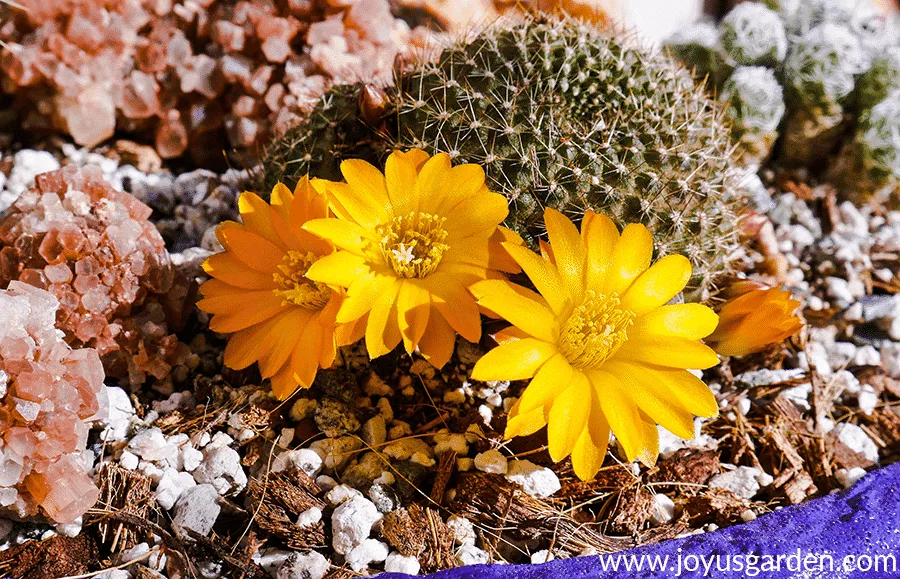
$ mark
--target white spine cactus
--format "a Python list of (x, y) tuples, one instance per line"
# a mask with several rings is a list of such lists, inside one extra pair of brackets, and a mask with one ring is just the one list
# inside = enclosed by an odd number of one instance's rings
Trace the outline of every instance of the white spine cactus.
[(777, 138), (779, 125), (785, 112), (785, 106), (782, 88), (777, 79), (773, 70), (759, 66), (737, 67), (728, 80), (724, 83), (722, 99), (728, 103), (728, 112), (733, 121), (733, 130), (736, 138), (740, 141), (746, 161), (758, 163), (768, 156)]
[(887, 48), (879, 55), (873, 59), (871, 68), (857, 80), (857, 101), (859, 109), (864, 111), (870, 109), (883, 100), (891, 93), (900, 89), (900, 46), (892, 46)]
[(864, 72), (870, 63), (857, 38), (848, 28), (834, 23), (827, 22), (814, 28), (800, 38), (791, 48), (784, 63), (784, 76), (790, 90), (789, 95), (805, 108), (831, 114), (838, 111), (841, 103), (854, 89), (856, 76)]
[(741, 3), (727, 14), (720, 26), (720, 41), (725, 54), (738, 65), (775, 65), (786, 57), (788, 43), (784, 26), (777, 13), (756, 2)]

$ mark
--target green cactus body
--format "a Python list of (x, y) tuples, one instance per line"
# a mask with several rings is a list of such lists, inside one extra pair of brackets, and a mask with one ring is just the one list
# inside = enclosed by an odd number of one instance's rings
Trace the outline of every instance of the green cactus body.
[[(845, 145), (838, 160), (832, 171), (834, 180), (873, 191), (880, 189), (889, 184), (900, 182), (900, 91), (895, 91), (862, 115), (853, 139)], [(893, 193), (897, 193), (895, 185)]]
[[(735, 212), (741, 203), (728, 165), (733, 160), (729, 126), (721, 121), (722, 112), (692, 81), (689, 74), (666, 57), (649, 55), (606, 36), (589, 25), (569, 20), (535, 20), (509, 27), (489, 29), (470, 42), (446, 49), (436, 63), (422, 64), (399, 75), (396, 88), (388, 93), (388, 112), (383, 120), (388, 137), (376, 147), (382, 155), (395, 148), (422, 148), (431, 153), (448, 152), (456, 163), (469, 162), (484, 166), (489, 186), (510, 199), (510, 215), (505, 223), (533, 244), (543, 232), (543, 208), (551, 206), (578, 220), (587, 208), (609, 215), (621, 225), (639, 221), (653, 230), (660, 254), (680, 253), (690, 257), (696, 269), (691, 288), (705, 291), (728, 266), (729, 257), (736, 245)], [(297, 168), (319, 174), (315, 164), (297, 164)], [(283, 151), (279, 158), (296, 158), (293, 152)]]
[(284, 182), (292, 188), (300, 178), (309, 172), (318, 177), (328, 179), (340, 179), (339, 163), (343, 158), (358, 157), (374, 161), (377, 157), (371, 145), (376, 138), (375, 131), (362, 121), (359, 115), (363, 85), (336, 85), (327, 92), (301, 123), (291, 128), (267, 149), (263, 166), (263, 194), (267, 195), (277, 182)]
[(674, 56), (693, 70), (695, 78), (707, 81), (711, 89), (718, 90), (733, 70), (719, 50), (719, 33), (713, 22), (701, 21), (680, 31), (667, 42), (666, 48)]
[(871, 68), (857, 80), (857, 102), (859, 110), (867, 111), (886, 98), (890, 93), (900, 90), (900, 46), (891, 46), (873, 60)]
[(809, 164), (817, 160), (826, 159), (834, 150), (843, 132), (843, 124), (847, 117), (845, 107), (850, 96), (854, 92), (856, 76), (865, 71), (868, 61), (857, 39), (845, 26), (827, 22), (812, 29), (792, 46), (784, 64), (784, 77), (787, 84), (787, 96), (788, 104), (793, 112), (789, 115), (785, 129), (784, 160), (790, 164)]

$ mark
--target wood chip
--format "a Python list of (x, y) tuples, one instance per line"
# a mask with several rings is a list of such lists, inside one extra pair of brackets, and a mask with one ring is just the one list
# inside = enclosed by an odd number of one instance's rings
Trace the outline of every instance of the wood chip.
[(254, 478), (250, 480), (248, 487), (250, 498), (249, 510), (254, 513), (259, 527), (285, 541), (289, 548), (296, 550), (308, 550), (325, 546), (325, 527), (322, 521), (302, 527), (296, 524), (297, 517), (302, 513), (312, 508), (325, 509), (325, 503), (317, 497), (322, 491), (309, 476), (299, 469), (291, 469), (278, 473), (270, 473), (264, 478)]
[(438, 464), (435, 478), (430, 495), (431, 500), (435, 503), (439, 505), (443, 504), (445, 492), (448, 483), (456, 466), (457, 453), (453, 451), (446, 451), (438, 454)]
[[(152, 502), (151, 479), (142, 473), (125, 469), (113, 463), (104, 463), (98, 474), (98, 483), (101, 493), (96, 508), (109, 512), (123, 513), (144, 519)], [(94, 518), (99, 520), (98, 528), (101, 541), (112, 553), (130, 548), (140, 542), (138, 538), (146, 533), (132, 525), (119, 521), (111, 521), (106, 517), (102, 515)]]
[[(688, 449), (680, 449), (659, 463), (656, 470), (651, 472), (648, 477), (649, 481), (659, 483), (686, 483), (690, 485), (703, 485), (720, 470), (720, 462), (718, 452), (714, 450), (699, 451)], [(675, 485), (675, 490), (682, 492), (694, 492), (697, 487)]]
[(84, 574), (99, 568), (100, 555), (98, 546), (90, 533), (82, 533), (73, 539), (59, 534), (43, 541), (31, 541), (0, 552), (0, 575), (20, 579), (51, 579)]
[(692, 528), (705, 524), (714, 523), (720, 526), (725, 526), (740, 522), (742, 513), (751, 507), (752, 503), (745, 499), (738, 497), (728, 490), (719, 488), (709, 488), (701, 493), (677, 502), (689, 518)]
[(654, 494), (641, 484), (633, 484), (618, 493), (613, 503), (613, 507), (607, 522), (607, 531), (615, 535), (634, 536), (639, 536), (640, 532), (647, 526), (654, 510), (655, 505)]
[(397, 509), (386, 515), (381, 522), (381, 533), (391, 546), (405, 556), (416, 557), (425, 571), (432, 571), (455, 566), (453, 547), (454, 536), (452, 531), (442, 520), (437, 511), (414, 504), (406, 508)]

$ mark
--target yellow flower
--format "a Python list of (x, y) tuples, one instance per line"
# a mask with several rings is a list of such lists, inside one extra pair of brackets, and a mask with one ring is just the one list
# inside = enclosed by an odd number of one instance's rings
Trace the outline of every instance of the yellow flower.
[(780, 342), (798, 333), (803, 328), (803, 322), (793, 314), (801, 303), (793, 299), (789, 291), (778, 288), (754, 287), (754, 284), (747, 283), (735, 288), (734, 293), (745, 292), (725, 303), (719, 312), (719, 323), (716, 330), (704, 341), (723, 356), (742, 356), (760, 351), (769, 345)]
[(333, 246), (303, 230), (301, 226), (309, 220), (328, 216), (326, 201), (303, 178), (292, 194), (283, 184), (278, 184), (271, 194), (271, 206), (254, 193), (243, 193), (238, 201), (243, 223), (224, 222), (215, 231), (226, 252), (210, 256), (203, 264), (204, 269), (212, 278), (200, 287), (204, 298), (197, 303), (201, 309), (212, 314), (210, 329), (223, 333), (232, 333), (224, 353), (225, 366), (241, 370), (257, 361), (263, 378), (271, 378), (272, 390), (279, 399), (286, 399), (298, 386), (310, 387), (319, 367), (329, 368), (334, 362), (336, 347), (358, 339), (361, 328), (350, 326), (336, 329), (335, 316), (343, 301), (341, 293), (309, 279), (306, 274), (311, 265), (334, 250)]
[(712, 310), (700, 304), (665, 305), (686, 286), (692, 272), (689, 260), (679, 255), (665, 256), (650, 267), (653, 246), (650, 232), (643, 225), (629, 224), (620, 235), (612, 220), (589, 211), (584, 217), (581, 232), (560, 212), (547, 208), (544, 216), (550, 244), (538, 255), (521, 246), (505, 246), (540, 293), (500, 280), (481, 281), (471, 288), (481, 306), (502, 316), (514, 325), (496, 336), (500, 345), (487, 353), (476, 365), (471, 376), (479, 381), (532, 379), (509, 415), (506, 438), (531, 434), (546, 426), (551, 457), (557, 462), (571, 454), (574, 471), (584, 481), (593, 477), (603, 462), (611, 429), (628, 459), (653, 464), (658, 456), (657, 423), (684, 439), (694, 437), (693, 415), (716, 416), (718, 403), (706, 385), (686, 369), (706, 369), (719, 363), (716, 354), (699, 340), (714, 330), (718, 318)]
[(315, 263), (306, 275), (312, 280), (346, 290), (347, 296), (336, 317), (339, 324), (364, 320), (366, 345), (371, 358), (390, 352), (402, 340), (407, 353), (417, 350), (438, 368), (444, 365), (452, 355), (457, 332), (470, 342), (481, 339), (480, 311), (467, 288), (476, 281), (499, 276), (499, 272), (518, 269), (497, 243), (503, 238), (519, 242), (511, 232), (498, 227), (508, 214), (507, 199), (486, 189), (482, 167), (468, 163), (453, 168), (446, 153), (431, 157), (419, 150), (391, 153), (386, 163), (385, 174), (362, 160), (346, 160), (340, 165), (346, 184), (314, 179), (313, 185), (327, 195), (339, 219), (319, 219), (308, 222), (303, 228), (335, 244), (339, 250)]

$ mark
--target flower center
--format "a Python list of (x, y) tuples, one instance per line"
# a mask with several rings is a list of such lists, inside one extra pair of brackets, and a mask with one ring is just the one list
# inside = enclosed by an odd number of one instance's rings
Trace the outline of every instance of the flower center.
[(426, 213), (412, 212), (407, 215), (395, 217), (390, 223), (380, 226), (376, 230), (380, 240), (380, 249), (385, 260), (398, 276), (406, 278), (425, 278), (436, 270), (449, 246), (444, 242), (448, 235), (443, 226), (446, 218)]
[(331, 298), (331, 291), (328, 287), (310, 280), (305, 277), (306, 272), (317, 259), (317, 256), (310, 252), (305, 253), (292, 250), (287, 252), (273, 277), (278, 287), (273, 292), (284, 299), (283, 305), (290, 303), (304, 308), (317, 310), (323, 308)]
[(560, 351), (573, 367), (580, 369), (596, 368), (612, 356), (627, 339), (627, 329), (633, 322), (635, 313), (620, 307), (620, 300), (617, 294), (613, 292), (609, 296), (588, 290), (585, 299), (572, 313), (563, 326), (559, 339), (558, 346)]

